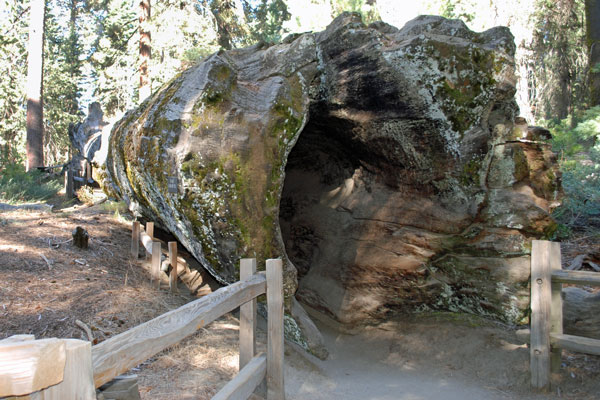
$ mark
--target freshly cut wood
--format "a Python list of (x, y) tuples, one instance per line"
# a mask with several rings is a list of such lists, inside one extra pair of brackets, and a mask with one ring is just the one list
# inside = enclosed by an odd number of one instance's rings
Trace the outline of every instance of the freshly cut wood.
[(64, 400), (68, 399), (85, 400), (96, 400), (96, 394), (93, 382), (93, 376), (91, 356), (91, 343), (86, 341), (73, 339), (60, 339), (65, 345), (66, 357), (66, 361), (64, 369), (64, 379), (58, 384), (50, 387), (35, 394), (32, 398), (36, 400)]
[(552, 242), (546, 241), (534, 240), (532, 243), (531, 266), (531, 338), (530, 348), (531, 378), (532, 386), (537, 389), (546, 390), (549, 388), (550, 380), (550, 344), (549, 340), (550, 326), (551, 282), (551, 250)]
[(0, 397), (7, 396), (16, 396), (29, 394), (56, 384), (62, 381), (66, 358), (65, 342), (61, 340), (53, 338), (38, 340), (27, 340), (18, 342), (11, 340), (0, 342)]
[[(256, 323), (257, 303), (255, 298), (250, 301), (240, 306), (240, 319), (239, 334), (240, 348), (239, 365), (240, 371), (254, 357), (256, 350), (256, 342), (255, 338), (256, 334)], [(256, 259), (242, 259), (240, 262), (240, 280), (245, 280), (256, 274)]]
[(261, 353), (253, 358), (240, 370), (238, 374), (221, 389), (211, 400), (247, 400), (264, 378), (266, 373), (267, 358), (265, 354)]
[(145, 226), (145, 231), (150, 238), (153, 239), (154, 237), (154, 222), (147, 222)]
[(258, 274), (247, 280), (238, 282), (218, 290), (204, 297), (194, 301), (120, 334), (92, 347), (92, 355), (95, 387), (98, 387), (142, 362), (166, 348), (178, 342), (214, 320), (223, 314), (236, 308), (266, 291), (266, 280), (263, 275)]
[(589, 285), (600, 286), (600, 274), (596, 272), (584, 271), (568, 271), (562, 270), (560, 271), (552, 271), (552, 280), (557, 282), (584, 285)]
[(24, 334), (20, 335), (14, 335), (2, 340), (0, 340), (0, 344), (5, 344), (19, 342), (35, 340), (35, 336), (33, 335)]
[(141, 228), (140, 235), (140, 239), (146, 251), (146, 254), (152, 254), (152, 248), (153, 238), (142, 229)]
[(559, 334), (551, 333), (550, 336), (552, 345), (556, 347), (568, 350), (587, 354), (600, 355), (600, 340), (564, 334)]
[(267, 287), (268, 327), (267, 360), (267, 398), (272, 399), (285, 400), (284, 375), (284, 319), (283, 296), (283, 271), (281, 259), (268, 259), (266, 263)]

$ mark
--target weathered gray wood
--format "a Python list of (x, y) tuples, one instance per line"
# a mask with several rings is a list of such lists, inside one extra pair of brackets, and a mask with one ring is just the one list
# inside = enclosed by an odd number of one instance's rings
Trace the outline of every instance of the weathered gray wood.
[(73, 169), (71, 165), (69, 164), (66, 169), (65, 174), (65, 194), (67, 199), (70, 199), (74, 197), (74, 180)]
[[(141, 400), (138, 384), (138, 379), (137, 375), (134, 374), (130, 375), (119, 375), (109, 382), (103, 385), (98, 389), (104, 399), (119, 400)], [(98, 396), (98, 400), (100, 400), (101, 396)]]
[[(562, 284), (552, 280), (551, 285), (551, 298), (550, 321), (550, 333), (563, 334), (563, 313), (562, 290)], [(550, 268), (551, 272), (562, 270), (561, 259), (561, 252), (560, 243), (556, 242), (550, 242)], [(561, 364), (562, 354), (562, 349), (554, 346), (551, 351), (551, 372), (559, 372)]]
[[(255, 338), (256, 334), (256, 323), (257, 303), (256, 299), (253, 299), (248, 302), (241, 305), (240, 310), (239, 344), (240, 348), (239, 365), (240, 371), (253, 358), (256, 352), (256, 342)], [(242, 259), (240, 262), (240, 280), (246, 280), (256, 273), (256, 259)]]
[(531, 329), (520, 329), (515, 331), (515, 334), (519, 340), (520, 340), (524, 343), (525, 343), (529, 344), (530, 342)]
[(154, 319), (104, 341), (97, 345), (92, 347), (92, 355), (94, 370), (94, 380), (96, 387), (100, 386), (166, 348), (178, 342), (219, 317), (266, 291), (266, 281), (264, 275), (257, 274), (248, 280), (235, 283), (231, 285), (220, 289), (208, 295), (162, 315)]
[(152, 280), (155, 281), (156, 288), (160, 289), (160, 275), (161, 269), (160, 271), (161, 263), (161, 243), (155, 240), (152, 244), (152, 257), (151, 272)]
[(564, 334), (550, 333), (552, 346), (576, 352), (596, 355), (600, 355), (600, 340)]
[(267, 287), (268, 327), (267, 360), (267, 400), (285, 400), (284, 375), (284, 321), (283, 290), (282, 259), (268, 259), (266, 263)]
[(92, 166), (90, 162), (86, 161), (86, 165), (85, 176), (86, 184), (89, 184), (93, 183), (92, 172)]
[(564, 333), (577, 336), (587, 337), (595, 339), (600, 339), (600, 291), (595, 292), (591, 292), (581, 287), (575, 286), (563, 287), (563, 319)]
[(557, 270), (552, 272), (552, 276), (553, 282), (574, 284), (583, 285), (587, 285), (600, 286), (600, 273), (596, 272), (586, 271), (575, 271)]
[(48, 388), (38, 393), (33, 398), (37, 400), (63, 400), (67, 399), (88, 400), (96, 400), (96, 394), (93, 379), (93, 374), (91, 356), (91, 343), (87, 341), (72, 339), (62, 339), (66, 347), (66, 361), (64, 369), (64, 379), (59, 384)]
[(140, 230), (140, 222), (138, 221), (133, 221), (132, 226), (132, 234), (131, 253), (131, 257), (134, 261), (138, 259), (139, 252)]
[(178, 274), (178, 267), (177, 254), (178, 256), (177, 242), (173, 241), (169, 242), (168, 241), (169, 259), (172, 268), (170, 272), (170, 278), (169, 282), (170, 290), (173, 294), (178, 292), (177, 282)]
[(262, 353), (252, 358), (238, 373), (238, 374), (221, 389), (211, 400), (247, 400), (261, 382), (265, 377), (267, 367), (266, 366), (267, 362), (264, 353)]
[(53, 338), (51, 339), (17, 341), (16, 339), (0, 342), (0, 397), (26, 395), (57, 384), (63, 380), (63, 372), (66, 360), (65, 341)]
[(551, 262), (551, 252), (550, 250), (551, 242), (535, 240), (532, 243), (531, 268), (531, 339), (530, 352), (531, 382), (533, 388), (544, 390), (548, 390), (550, 382), (550, 316), (551, 294), (551, 272), (550, 268)]

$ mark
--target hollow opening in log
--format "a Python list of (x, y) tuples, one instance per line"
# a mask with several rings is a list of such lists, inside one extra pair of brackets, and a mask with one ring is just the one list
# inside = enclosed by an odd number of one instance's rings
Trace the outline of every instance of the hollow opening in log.
[(360, 168), (357, 164), (358, 159), (352, 155), (351, 144), (344, 141), (336, 130), (352, 128), (343, 124), (337, 125), (311, 119), (304, 129), (290, 155), (286, 167), (286, 176), (280, 206), (280, 223), (287, 254), (296, 267), (300, 279), (306, 276), (313, 264), (319, 264), (325, 261), (323, 252), (330, 242), (335, 241), (338, 235), (331, 235), (344, 226), (335, 226), (340, 218), (340, 211), (329, 207), (326, 200), (342, 190), (346, 181), (351, 180), (356, 170)]
[(365, 149), (364, 145), (352, 139), (352, 132), (361, 129), (348, 121), (332, 118), (330, 114), (325, 118), (319, 116), (328, 114), (312, 109), (310, 119), (289, 156), (286, 168), (286, 176), (280, 204), (280, 225), (287, 254), (298, 270), (299, 288), (296, 295), (299, 300), (344, 322), (349, 322), (389, 311), (386, 299), (395, 284), (394, 280), (402, 280), (402, 274), (397, 274), (398, 268), (414, 268), (409, 259), (400, 257), (393, 252), (393, 232), (386, 228), (388, 222), (377, 219), (378, 210), (388, 204), (395, 189), (387, 185), (380, 169), (378, 174), (369, 171), (376, 162), (376, 155)]

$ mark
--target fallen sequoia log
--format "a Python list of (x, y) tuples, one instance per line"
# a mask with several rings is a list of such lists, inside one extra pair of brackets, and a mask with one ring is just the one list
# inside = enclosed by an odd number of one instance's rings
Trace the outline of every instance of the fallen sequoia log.
[(591, 293), (578, 287), (565, 287), (563, 290), (563, 321), (565, 334), (568, 334), (596, 339), (600, 339), (600, 292)]
[(531, 240), (551, 235), (556, 226), (549, 214), (560, 193), (560, 179), (555, 158), (546, 144), (516, 118), (513, 35), (501, 26), (478, 34), (471, 31), (460, 21), (430, 16), (417, 17), (400, 30), (380, 22), (365, 27), (357, 14), (342, 14), (323, 32), (291, 36), (282, 43), (218, 52), (180, 74), (113, 127), (106, 167), (105, 190), (129, 202), (130, 208), (173, 233), (194, 256), (222, 284), (237, 280), (239, 257), (283, 257), (286, 309), (291, 310), (293, 297), (348, 324), (386, 317), (389, 313), (407, 310), (437, 309), (476, 313), (514, 324), (526, 317), (529, 303), (529, 265)]

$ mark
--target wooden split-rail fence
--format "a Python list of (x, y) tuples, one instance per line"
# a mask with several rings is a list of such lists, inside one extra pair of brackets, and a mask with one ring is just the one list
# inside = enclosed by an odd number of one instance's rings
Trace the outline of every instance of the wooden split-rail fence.
[(564, 334), (563, 329), (562, 300), (562, 284), (571, 284), (600, 286), (600, 273), (592, 272), (562, 270), (560, 243), (547, 241), (534, 241), (532, 243), (531, 268), (531, 306), (530, 355), (531, 381), (532, 387), (542, 390), (549, 390), (551, 381), (551, 372), (558, 372), (561, 365), (562, 349), (589, 354), (600, 355), (600, 340)]
[[(154, 222), (147, 222), (144, 229), (141, 228), (140, 222), (134, 221), (132, 225), (131, 257), (135, 260), (138, 259), (140, 241), (146, 252), (146, 259), (151, 258), (151, 280), (155, 282), (157, 288), (160, 288), (160, 277), (162, 257), (162, 246), (160, 241), (154, 241)], [(171, 292), (177, 292), (178, 264), (177, 257), (178, 253), (176, 241), (168, 242), (169, 262), (171, 266), (171, 270), (169, 274), (169, 284)]]
[[(240, 263), (240, 281), (223, 288), (117, 335), (93, 346), (90, 342), (72, 339), (50, 339), (34, 340), (33, 335), (19, 335), (0, 341), (0, 398), (18, 396), (18, 399), (55, 400), (75, 399), (86, 400), (96, 399), (95, 389), (99, 387), (195, 332), (226, 313), (240, 307), (240, 323), (239, 332), (240, 342), (239, 373), (216, 394), (212, 399), (247, 399), (265, 379), (267, 400), (284, 400), (284, 340), (283, 321), (284, 317), (282, 263), (281, 259), (266, 260), (266, 272), (256, 272), (256, 259), (242, 259)], [(257, 308), (256, 297), (266, 293), (268, 315), (267, 354), (256, 354), (256, 328)]]

